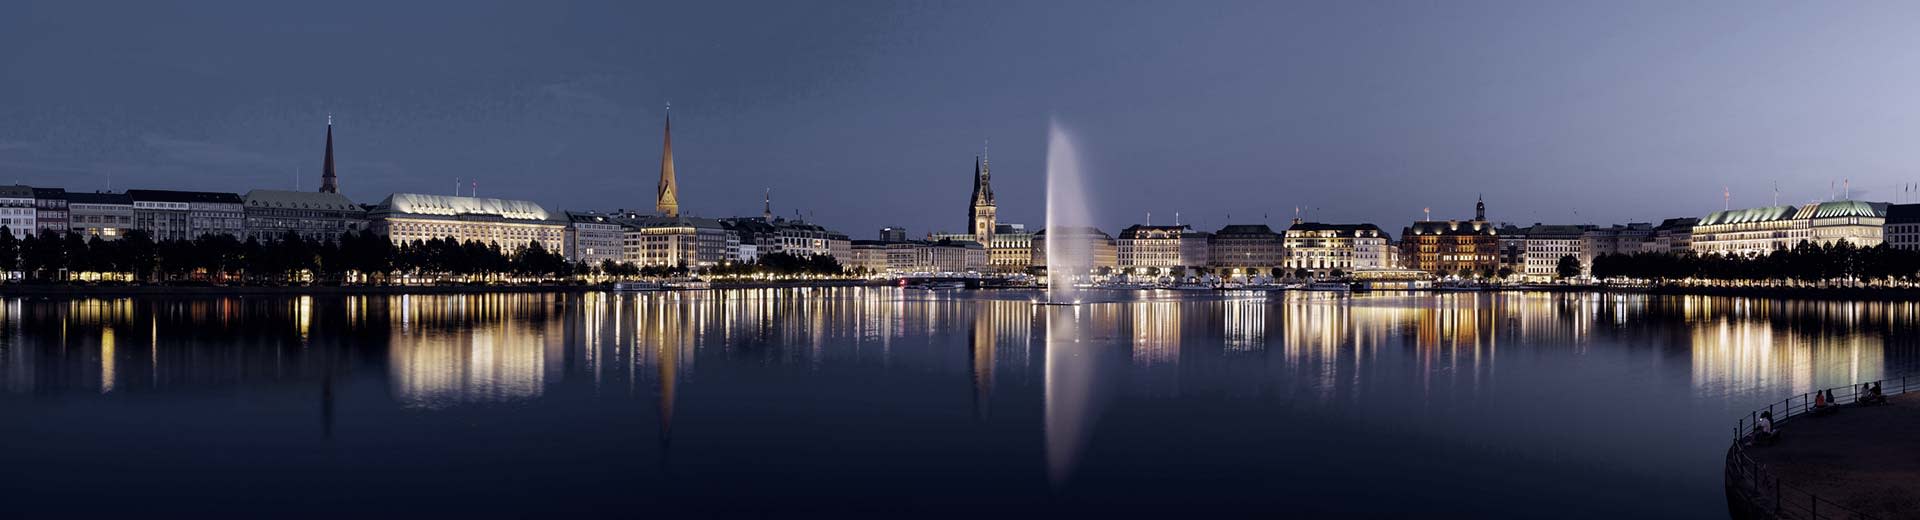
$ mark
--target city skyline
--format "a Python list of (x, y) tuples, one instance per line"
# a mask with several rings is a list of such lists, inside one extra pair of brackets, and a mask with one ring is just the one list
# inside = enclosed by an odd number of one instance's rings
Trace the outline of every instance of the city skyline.
[[(256, 188), (314, 190), (319, 180), (313, 127), (335, 115), (343, 194), (365, 204), (395, 192), (448, 193), (448, 182), (477, 183), (480, 195), (532, 200), (557, 209), (648, 208), (657, 180), (656, 146), (666, 101), (680, 104), (679, 197), (687, 214), (711, 217), (758, 214), (770, 188), (774, 207), (862, 237), (882, 226), (905, 226), (913, 234), (966, 231), (950, 209), (971, 180), (967, 158), (992, 140), (999, 221), (1042, 227), (1045, 120), (1055, 115), (1082, 135), (1102, 229), (1173, 218), (1206, 231), (1241, 222), (1283, 226), (1300, 206), (1310, 221), (1376, 223), (1391, 230), (1424, 217), (1466, 219), (1470, 197), (1485, 192), (1494, 222), (1605, 224), (1704, 216), (1723, 207), (1767, 206), (1824, 199), (1849, 179), (1854, 199), (1900, 202), (1916, 161), (1897, 141), (1920, 124), (1920, 114), (1889, 97), (1919, 84), (1898, 15), (1865, 7), (1742, 9), (1731, 6), (1448, 6), (1457, 16), (1441, 22), (1415, 8), (1375, 13), (1362, 6), (1224, 5), (1217, 11), (1117, 5), (1095, 24), (1080, 5), (1054, 4), (997, 10), (936, 3), (762, 7), (755, 17), (737, 18), (712, 7), (482, 6), (455, 14), (402, 6), (383, 21), (361, 20), (354, 7), (124, 6), (130, 15), (95, 26), (68, 5), (34, 4), (0, 38), (11, 74), (0, 83), (0, 180), (84, 191), (137, 188), (238, 191)], [(1717, 19), (1750, 31), (1701, 34), (1687, 25)], [(622, 22), (675, 19), (640, 36), (625, 35)], [(185, 17), (206, 18), (192, 34), (168, 29)], [(1365, 27), (1387, 34), (1370, 39), (1347, 34)], [(1646, 57), (1691, 50), (1666, 61)]]

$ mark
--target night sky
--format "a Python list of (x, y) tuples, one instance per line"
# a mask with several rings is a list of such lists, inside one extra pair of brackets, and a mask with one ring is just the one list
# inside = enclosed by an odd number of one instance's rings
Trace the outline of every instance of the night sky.
[(1046, 125), (1055, 116), (1075, 132), (1089, 163), (1098, 220), (1111, 231), (1153, 215), (1213, 230), (1229, 221), (1283, 225), (1298, 205), (1320, 221), (1372, 221), (1394, 232), (1432, 206), (1436, 218), (1470, 218), (1475, 194), (1484, 193), (1494, 221), (1604, 224), (1698, 215), (1722, 208), (1722, 186), (1731, 186), (1734, 207), (1768, 205), (1777, 182), (1782, 203), (1825, 198), (1831, 184), (1850, 177), (1856, 198), (1902, 201), (1901, 184), (1920, 181), (1920, 4), (1832, 2), (1505, 2), (804, 2), (644, 4), (640, 2), (46, 2), (0, 2), (0, 180), (75, 190), (316, 188), (325, 118), (334, 114), (343, 193), (371, 203), (394, 191), (452, 193), (455, 178), (478, 181), (481, 195), (534, 200), (555, 209), (652, 208), (664, 104), (672, 102), (682, 210), (701, 217), (759, 213), (762, 189), (772, 188), (779, 213), (800, 212), (860, 239), (889, 224), (912, 231), (962, 230), (974, 156), (989, 139), (1002, 221), (1040, 226)]

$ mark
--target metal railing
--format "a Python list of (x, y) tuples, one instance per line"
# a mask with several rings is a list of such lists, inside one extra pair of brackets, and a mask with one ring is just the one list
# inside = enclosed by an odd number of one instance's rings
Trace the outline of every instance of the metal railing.
[[(1808, 491), (1784, 483), (1764, 465), (1754, 460), (1745, 450), (1746, 444), (1756, 430), (1761, 412), (1772, 412), (1775, 431), (1790, 418), (1811, 413), (1814, 408), (1814, 395), (1831, 390), (1835, 399), (1831, 406), (1858, 403), (1863, 384), (1851, 384), (1792, 396), (1740, 419), (1734, 430), (1734, 439), (1728, 451), (1725, 474), (1730, 507), (1741, 508), (1734, 511), (1736, 518), (1765, 517), (1788, 519), (1870, 519), (1874, 516), (1852, 509)], [(1883, 397), (1907, 393), (1910, 389), (1908, 376), (1867, 382), (1863, 385), (1880, 384)], [(1920, 378), (1914, 378), (1912, 390), (1920, 390)]]

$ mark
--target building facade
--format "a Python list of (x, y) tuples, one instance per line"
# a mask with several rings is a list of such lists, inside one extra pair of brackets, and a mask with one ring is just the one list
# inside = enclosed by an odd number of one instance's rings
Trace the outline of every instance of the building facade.
[(35, 200), (35, 223), (38, 230), (43, 231), (51, 231), (57, 234), (63, 234), (68, 231), (70, 218), (65, 190), (60, 188), (33, 188)]
[[(1533, 282), (1548, 282), (1559, 278), (1558, 267), (1561, 258), (1571, 256), (1577, 259), (1581, 257), (1587, 233), (1593, 227), (1582, 225), (1552, 225), (1536, 224), (1521, 231), (1525, 247), (1523, 267), (1515, 271), (1526, 280)], [(1588, 266), (1591, 262), (1582, 261), (1583, 269)]]
[(1287, 252), (1282, 267), (1290, 271), (1305, 269), (1317, 276), (1332, 274), (1336, 270), (1346, 274), (1362, 269), (1385, 269), (1391, 262), (1386, 251), (1389, 237), (1374, 224), (1330, 224), (1311, 222), (1296, 222), (1285, 231), (1283, 246)]
[(1211, 234), (1194, 231), (1187, 225), (1164, 226), (1134, 225), (1123, 230), (1117, 240), (1117, 251), (1119, 266), (1126, 269), (1169, 268), (1196, 268), (1208, 266), (1211, 246)]
[(1684, 253), (1692, 250), (1692, 229), (1700, 220), (1696, 218), (1670, 218), (1655, 227), (1652, 242), (1645, 250), (1646, 252), (1661, 253)]
[(134, 228), (143, 230), (154, 240), (190, 240), (209, 235), (224, 235), (242, 239), (245, 235), (245, 221), (244, 200), (237, 194), (232, 193), (159, 190), (129, 190), (125, 193), (132, 199), (134, 206)]
[(1419, 221), (1404, 229), (1401, 239), (1401, 261), (1405, 268), (1429, 272), (1439, 276), (1455, 275), (1464, 271), (1472, 275), (1496, 272), (1500, 266), (1499, 241), (1495, 227), (1486, 220), (1484, 200), (1476, 203), (1475, 218), (1469, 221)]
[(1920, 204), (1893, 204), (1888, 206), (1884, 226), (1883, 237), (1885, 242), (1890, 248), (1906, 250), (1920, 250)]
[(1275, 267), (1282, 265), (1285, 257), (1282, 236), (1263, 224), (1246, 225), (1228, 225), (1213, 234), (1209, 259), (1212, 266), (1232, 271), (1253, 272), (1263, 274)]
[(398, 244), (435, 239), (451, 238), (460, 242), (473, 241), (498, 245), (509, 251), (518, 246), (538, 241), (547, 251), (564, 252), (566, 220), (557, 219), (538, 203), (518, 200), (405, 193), (395, 193), (374, 206), (368, 213), (369, 228)]
[(37, 215), (38, 211), (33, 188), (25, 186), (0, 186), (0, 226), (5, 226), (18, 238), (24, 238), (38, 233)]
[(1020, 272), (1031, 266), (1032, 257), (1031, 253), (1034, 234), (1028, 232), (1023, 224), (996, 224), (995, 232), (987, 245), (988, 263), (989, 269), (1000, 272)]
[(291, 231), (307, 241), (338, 241), (342, 235), (359, 231), (366, 226), (366, 210), (344, 196), (331, 192), (307, 192), (276, 190), (253, 190), (244, 195), (245, 237), (263, 242), (279, 240)]
[(90, 239), (96, 237), (106, 240), (118, 240), (134, 227), (134, 210), (132, 198), (125, 194), (66, 192), (69, 231)]
[(622, 257), (626, 262), (641, 266), (686, 267), (693, 269), (705, 269), (733, 261), (727, 252), (730, 244), (737, 250), (739, 242), (737, 236), (716, 220), (690, 217), (642, 217), (624, 222)]
[(625, 262), (625, 227), (609, 215), (593, 212), (564, 212), (568, 222), (564, 236), (564, 254), (570, 261), (597, 266), (607, 261)]
[(1776, 249), (1791, 248), (1803, 240), (1822, 246), (1844, 241), (1858, 247), (1870, 247), (1882, 243), (1888, 205), (1883, 203), (1844, 200), (1805, 204), (1801, 206), (1778, 206), (1714, 212), (1698, 221), (1693, 228), (1690, 248), (1702, 254), (1760, 255), (1767, 254)]
[[(1089, 257), (1092, 269), (1114, 269), (1120, 266), (1116, 241), (1113, 237), (1095, 228), (1087, 227), (1061, 228), (1055, 232), (1058, 240), (1070, 240), (1063, 244), (1072, 251), (1083, 252)], [(1048, 267), (1049, 229), (1043, 229), (1033, 234), (1031, 257), (1031, 265), (1044, 268)]]

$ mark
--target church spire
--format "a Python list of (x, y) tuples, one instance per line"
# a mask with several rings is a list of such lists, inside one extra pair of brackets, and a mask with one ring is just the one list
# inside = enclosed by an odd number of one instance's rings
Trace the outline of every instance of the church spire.
[(675, 174), (671, 144), (671, 133), (670, 102), (667, 106), (667, 113), (664, 130), (663, 147), (657, 193), (656, 211), (665, 217), (679, 217), (679, 206), (677, 200), (677, 182)]
[(775, 219), (771, 207), (770, 188), (767, 188), (764, 195), (763, 202), (763, 221), (770, 223)]
[(1482, 195), (1477, 196), (1475, 219), (1477, 221), (1486, 221), (1485, 211), (1486, 213), (1486, 207), (1484, 203), (1484, 196)]
[(322, 193), (337, 193), (337, 180), (333, 149), (332, 124), (332, 117), (329, 113), (327, 120), (325, 154), (323, 166), (323, 180), (318, 191)]

